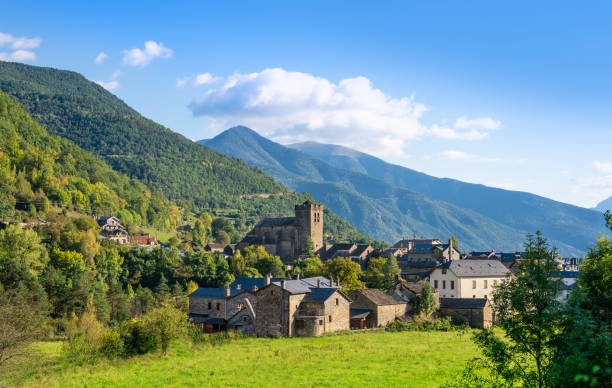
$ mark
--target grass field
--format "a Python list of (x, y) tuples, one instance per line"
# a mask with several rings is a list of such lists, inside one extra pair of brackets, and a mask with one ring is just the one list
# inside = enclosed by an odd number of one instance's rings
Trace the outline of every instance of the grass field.
[(207, 346), (194, 347), (184, 342), (173, 346), (168, 356), (164, 357), (157, 353), (125, 360), (111, 361), (103, 360), (92, 365), (79, 366), (71, 364), (61, 356), (61, 342), (43, 342), (35, 345), (36, 356), (27, 361), (0, 369), (0, 386), (67, 387), (77, 386), (98, 387), (226, 387), (230, 386), (251, 387), (275, 386), (318, 387), (340, 386), (359, 387), (435, 387), (450, 379), (462, 370), (466, 361), (479, 354), (471, 340), (471, 332), (405, 332), (399, 333), (377, 332), (364, 332), (318, 338), (290, 338), (274, 339), (250, 338), (215, 347)]

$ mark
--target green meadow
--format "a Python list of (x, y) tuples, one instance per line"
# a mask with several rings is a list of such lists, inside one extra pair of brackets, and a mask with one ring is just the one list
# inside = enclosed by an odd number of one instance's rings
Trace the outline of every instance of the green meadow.
[(41, 342), (34, 345), (35, 356), (9, 365), (0, 370), (0, 387), (72, 387), (76, 386), (99, 387), (221, 387), (236, 386), (245, 387), (280, 386), (313, 387), (347, 386), (352, 387), (435, 387), (451, 379), (462, 370), (467, 360), (479, 355), (472, 341), (470, 332), (406, 332), (392, 333), (380, 331), (353, 333), (315, 338), (283, 338), (277, 339), (249, 338), (217, 346), (195, 346), (185, 343), (175, 343), (166, 357), (156, 353), (124, 360), (109, 361), (101, 360), (91, 364), (75, 365), (61, 355), (62, 342)]

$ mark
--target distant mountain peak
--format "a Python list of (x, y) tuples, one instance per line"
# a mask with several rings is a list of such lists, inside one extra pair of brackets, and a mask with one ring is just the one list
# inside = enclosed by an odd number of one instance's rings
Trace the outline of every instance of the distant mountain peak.
[(608, 210), (612, 210), (612, 196), (600, 202), (594, 209), (604, 212)]

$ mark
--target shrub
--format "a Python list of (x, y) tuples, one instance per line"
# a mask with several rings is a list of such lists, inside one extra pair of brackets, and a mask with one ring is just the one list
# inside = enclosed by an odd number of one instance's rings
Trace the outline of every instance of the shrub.
[(124, 344), (123, 340), (118, 332), (110, 330), (103, 334), (101, 338), (101, 342), (100, 353), (109, 359), (113, 359), (121, 357), (124, 355)]
[(142, 322), (154, 336), (156, 340), (161, 346), (162, 351), (164, 355), (167, 354), (169, 346), (172, 340), (185, 336), (188, 332), (189, 324), (186, 315), (181, 311), (169, 305), (165, 305), (151, 311), (142, 317)]
[(144, 354), (152, 351), (156, 349), (158, 345), (154, 334), (150, 331), (139, 321), (126, 321), (120, 327), (120, 337), (123, 342), (124, 348), (124, 355), (128, 357), (139, 354)]

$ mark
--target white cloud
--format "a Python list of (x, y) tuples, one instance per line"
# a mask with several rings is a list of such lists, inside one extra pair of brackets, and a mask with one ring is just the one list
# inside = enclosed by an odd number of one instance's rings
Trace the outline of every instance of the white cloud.
[(600, 172), (606, 174), (612, 174), (612, 163), (602, 162), (598, 161), (594, 161), (596, 162), (593, 162), (593, 166)]
[(171, 57), (173, 55), (173, 51), (169, 48), (165, 47), (162, 42), (158, 43), (153, 41), (147, 41), (144, 45), (144, 50), (138, 48), (134, 48), (130, 50), (123, 50), (123, 63), (133, 66), (143, 68), (147, 66), (153, 59), (158, 57), (166, 59)]
[(114, 91), (118, 89), (119, 87), (120, 86), (118, 81), (117, 80), (114, 80), (106, 82), (104, 81), (93, 81), (109, 91)]
[(228, 77), (222, 86), (209, 90), (189, 105), (195, 116), (210, 117), (213, 129), (223, 129), (232, 125), (243, 124), (258, 130), (277, 141), (286, 143), (307, 140), (312, 140), (329, 143), (338, 143), (382, 156), (391, 155), (406, 157), (407, 142), (427, 135), (445, 139), (456, 139), (477, 140), (487, 136), (482, 129), (487, 123), (482, 119), (469, 120), (465, 118), (458, 120), (460, 125), (472, 124), (473, 128), (445, 128), (434, 125), (430, 127), (421, 123), (421, 116), (427, 109), (425, 105), (415, 101), (413, 96), (398, 98), (391, 97), (379, 89), (374, 88), (369, 80), (362, 76), (344, 79), (337, 83), (305, 73), (286, 71), (280, 67), (249, 74), (236, 73)]
[(444, 151), (439, 154), (443, 159), (454, 161), (467, 161), (488, 162), (492, 162), (497, 161), (500, 159), (481, 156), (482, 155), (471, 154), (466, 152), (453, 150), (447, 150), (449, 151)]
[(213, 83), (219, 80), (219, 78), (218, 77), (214, 77), (211, 73), (203, 73), (195, 76), (195, 78), (193, 82), (194, 86), (196, 86)]
[(0, 52), (0, 60), (7, 61), (21, 62), (28, 61), (32, 61), (36, 59), (36, 54), (33, 52), (25, 50), (17, 50), (10, 53), (4, 53)]
[(190, 77), (187, 76), (177, 80), (176, 85), (178, 88), (182, 88), (182, 87), (186, 86), (190, 78)]
[(14, 50), (10, 52), (0, 52), (0, 60), (7, 61), (13, 61), (17, 62), (32, 61), (36, 59), (36, 54), (29, 50), (39, 47), (43, 39), (37, 37), (33, 38), (21, 37), (15, 37), (12, 35), (5, 33), (0, 33), (0, 47), (4, 47), (9, 50)]
[(18, 50), (33, 49), (39, 47), (42, 42), (42, 39), (38, 37), (33, 38), (21, 37), (15, 37), (9, 34), (4, 33), (0, 33), (0, 47), (6, 46), (10, 49), (14, 50)]
[(109, 58), (109, 57), (106, 53), (102, 52), (100, 52), (96, 57), (94, 61), (96, 65), (97, 64), (101, 64), (103, 63), (105, 59)]
[(484, 117), (472, 119), (468, 119), (464, 116), (459, 118), (455, 121), (454, 128), (459, 129), (485, 130), (491, 130), (499, 128), (501, 122), (493, 119), (489, 117)]

